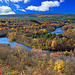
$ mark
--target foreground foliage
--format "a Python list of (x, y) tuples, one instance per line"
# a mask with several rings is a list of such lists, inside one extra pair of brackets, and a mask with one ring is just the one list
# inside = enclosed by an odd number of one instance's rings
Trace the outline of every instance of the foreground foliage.
[(74, 51), (70, 51), (68, 55), (65, 54), (69, 52), (65, 51), (67, 52), (59, 52), (51, 53), (50, 55), (44, 54), (43, 53), (42, 49), (38, 49), (40, 50), (33, 48), (33, 49), (28, 51), (27, 49), (23, 48), (19, 45), (20, 46), (15, 45), (15, 47), (10, 47), (10, 45), (6, 44), (1, 44), (0, 47), (0, 73), (3, 75), (38, 75), (36, 74), (43, 75), (74, 75), (75, 73), (74, 74), (75, 70), (75, 65), (74, 65), (75, 63), (75, 59), (74, 61), (75, 57), (75, 49)]

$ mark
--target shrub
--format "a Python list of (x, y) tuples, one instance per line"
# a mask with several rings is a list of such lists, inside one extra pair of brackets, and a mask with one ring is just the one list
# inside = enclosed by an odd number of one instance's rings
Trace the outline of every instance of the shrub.
[(70, 54), (70, 52), (66, 51), (65, 50), (64, 55), (66, 55), (66, 56)]
[(64, 37), (61, 35), (63, 34), (61, 34), (56, 35), (60, 38)]

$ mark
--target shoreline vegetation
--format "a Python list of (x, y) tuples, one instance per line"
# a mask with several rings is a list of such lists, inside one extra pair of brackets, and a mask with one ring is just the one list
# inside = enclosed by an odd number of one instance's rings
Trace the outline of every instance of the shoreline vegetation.
[[(35, 36), (34, 37), (27, 37), (28, 36), (16, 35), (16, 37), (15, 38), (18, 38), (15, 40), (17, 42), (33, 48), (42, 49), (42, 50), (49, 50), (49, 51), (64, 51), (67, 50), (70, 51), (70, 50), (74, 50), (75, 46), (74, 45), (75, 43), (74, 39), (70, 39), (70, 38), (68, 38), (67, 36), (64, 36), (64, 33), (63, 34), (58, 34), (57, 36), (55, 33), (50, 33), (50, 34), (44, 34), (45, 36), (44, 37), (45, 39), (44, 40), (42, 35), (40, 39)], [(40, 42), (42, 41), (42, 45), (40, 45)], [(12, 41), (10, 40), (11, 38), (9, 38), (9, 41)], [(68, 43), (69, 40), (71, 43)], [(10, 36), (11, 33), (10, 34), (8, 34)], [(21, 40), (20, 38), (22, 38)], [(33, 41), (35, 42), (33, 43)], [(74, 38), (74, 35), (73, 38)], [(23, 39), (25, 39), (23, 40)], [(26, 40), (24, 41), (24, 40)], [(50, 43), (48, 44), (48, 43)], [(34, 45), (34, 44), (36, 44)], [(70, 30), (71, 31), (71, 30)], [(46, 39), (46, 40), (45, 40)], [(38, 42), (39, 41), (39, 42)], [(61, 43), (60, 43), (61, 42)], [(59, 47), (58, 46), (59, 46)]]

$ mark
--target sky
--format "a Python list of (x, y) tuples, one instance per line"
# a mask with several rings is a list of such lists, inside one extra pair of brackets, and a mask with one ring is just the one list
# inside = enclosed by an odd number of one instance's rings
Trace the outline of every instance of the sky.
[(25, 14), (32, 13), (30, 14), (44, 13), (49, 13), (64, 14), (75, 14), (75, 0), (0, 0), (0, 15), (16, 14)]

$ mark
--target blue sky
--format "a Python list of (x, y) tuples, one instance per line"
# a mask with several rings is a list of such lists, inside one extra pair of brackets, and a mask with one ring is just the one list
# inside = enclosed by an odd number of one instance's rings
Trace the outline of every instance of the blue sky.
[(20, 14), (35, 13), (52, 13), (67, 14), (75, 14), (75, 0), (0, 0), (0, 15), (16, 14)]

